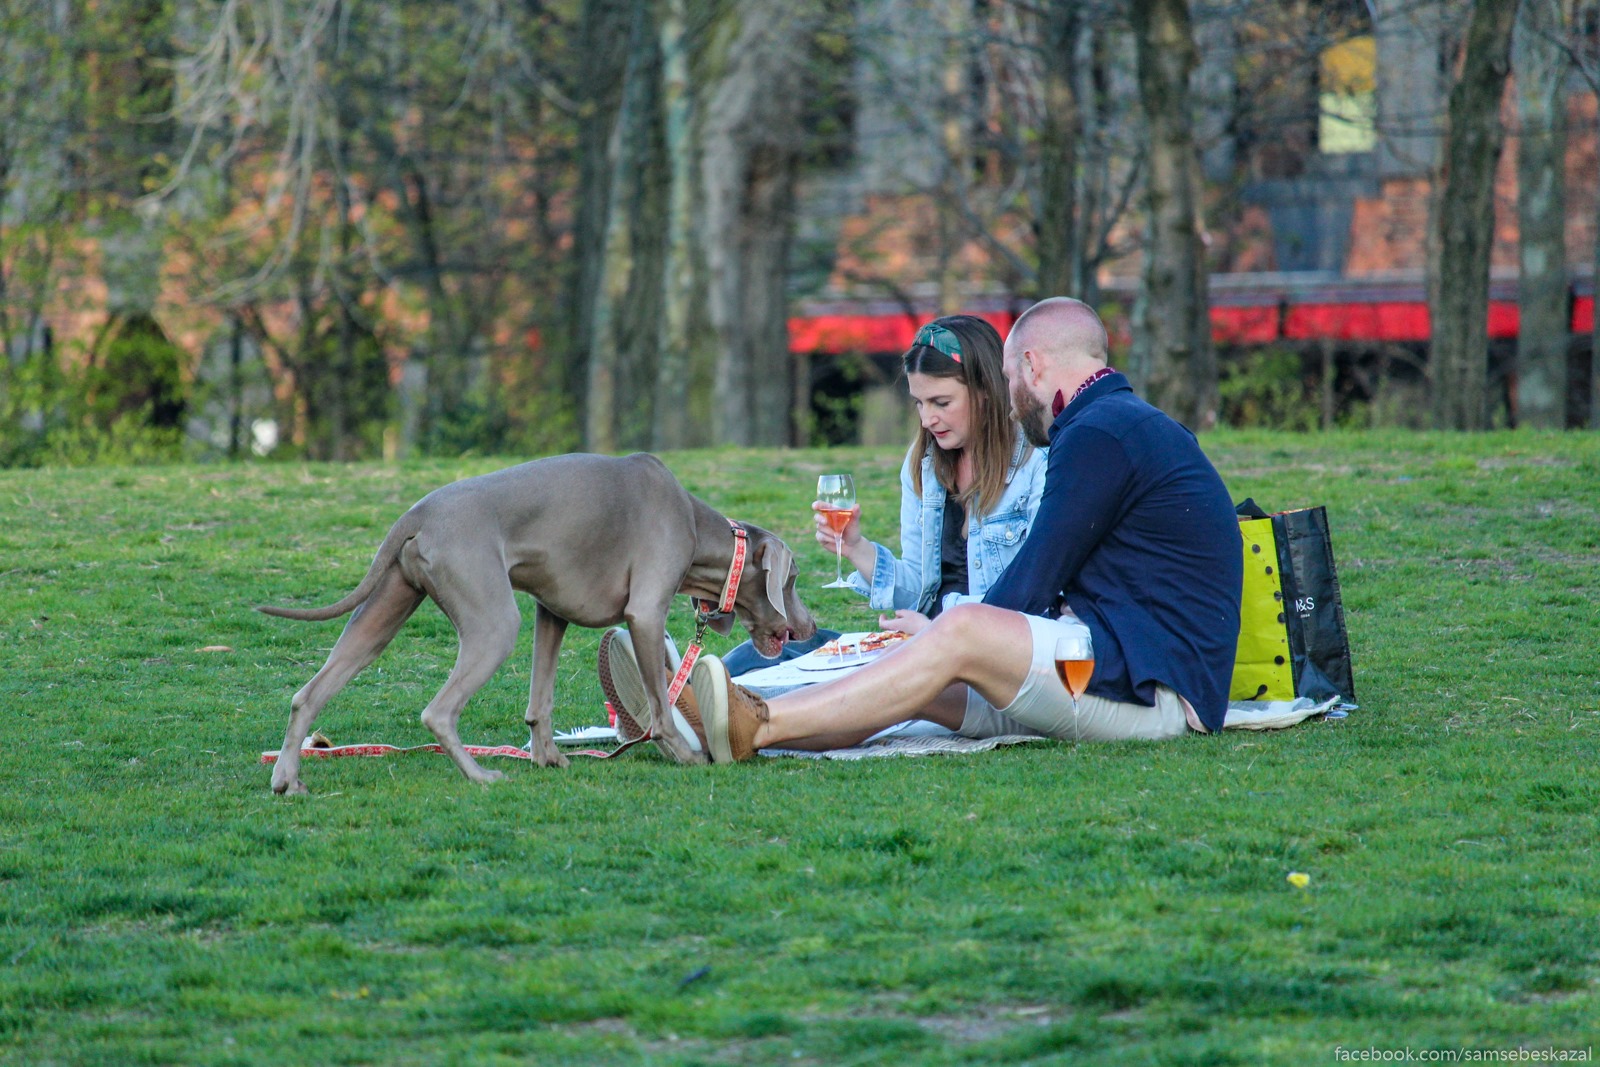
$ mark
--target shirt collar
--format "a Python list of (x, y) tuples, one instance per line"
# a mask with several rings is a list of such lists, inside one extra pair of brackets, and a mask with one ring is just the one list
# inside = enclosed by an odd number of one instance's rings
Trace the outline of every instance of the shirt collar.
[(1131, 384), (1123, 373), (1108, 368), (1104, 369), (1109, 372), (1092, 381), (1086, 383), (1086, 387), (1071, 400), (1053, 422), (1049, 430), (1049, 436), (1053, 442), (1055, 436), (1083, 411), (1099, 398), (1113, 392), (1125, 390), (1131, 391)]

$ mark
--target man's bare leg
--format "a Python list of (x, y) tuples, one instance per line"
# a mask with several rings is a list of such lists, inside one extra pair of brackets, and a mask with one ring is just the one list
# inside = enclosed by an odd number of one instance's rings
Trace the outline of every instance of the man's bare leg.
[[(893, 726), (911, 719), (931, 721), (954, 731), (959, 729), (964, 718), (970, 688), (965, 682), (957, 682), (950, 685), (927, 706), (915, 714), (888, 725)], [(784, 748), (808, 751), (829, 751), (858, 746), (883, 728), (865, 728), (860, 730), (810, 736), (783, 743)]]
[(929, 719), (954, 730), (961, 726), (969, 686), (997, 708), (1013, 702), (1031, 667), (1032, 634), (1025, 618), (1016, 612), (975, 603), (952, 607), (910, 641), (843, 679), (786, 693), (767, 701), (769, 720), (760, 726), (754, 738), (755, 747), (842, 747), (848, 747), (885, 728), (915, 718)]

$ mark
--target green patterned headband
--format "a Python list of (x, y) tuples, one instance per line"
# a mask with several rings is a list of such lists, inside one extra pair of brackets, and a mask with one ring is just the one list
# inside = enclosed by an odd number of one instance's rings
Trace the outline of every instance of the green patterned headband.
[(948, 356), (958, 364), (962, 363), (962, 353), (959, 341), (955, 334), (947, 328), (936, 323), (930, 323), (920, 328), (912, 344), (933, 348)]

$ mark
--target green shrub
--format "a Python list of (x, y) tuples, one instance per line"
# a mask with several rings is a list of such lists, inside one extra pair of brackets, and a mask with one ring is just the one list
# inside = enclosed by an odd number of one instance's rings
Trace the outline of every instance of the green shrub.
[(1243, 352), (1233, 361), (1219, 361), (1220, 421), (1236, 428), (1306, 431), (1316, 428), (1319, 411), (1313, 388), (1306, 380), (1299, 355), (1284, 349), (1268, 348)]

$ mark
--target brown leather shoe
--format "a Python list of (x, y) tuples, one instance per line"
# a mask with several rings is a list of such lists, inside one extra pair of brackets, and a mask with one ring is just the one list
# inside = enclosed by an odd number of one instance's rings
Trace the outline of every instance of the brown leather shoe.
[(597, 674), (606, 702), (614, 714), (618, 740), (625, 743), (641, 737), (648, 732), (652, 719), (651, 706), (632, 646), (630, 635), (624, 630), (613, 628), (602, 634), (597, 657)]
[[(619, 742), (627, 743), (642, 737), (650, 731), (653, 716), (651, 706), (630, 636), (625, 630), (614, 628), (602, 634), (597, 661), (597, 672), (605, 699), (616, 715), (616, 726)], [(709, 751), (697, 702), (690, 686), (686, 685), (674, 704), (681, 718), (692, 730), (691, 747), (698, 743), (699, 752)]]
[(732, 682), (720, 660), (707, 654), (697, 661), (691, 675), (691, 685), (696, 694), (712, 761), (718, 763), (748, 760), (755, 755), (754, 738), (760, 726), (769, 720), (770, 714), (765, 700), (751, 691)]

